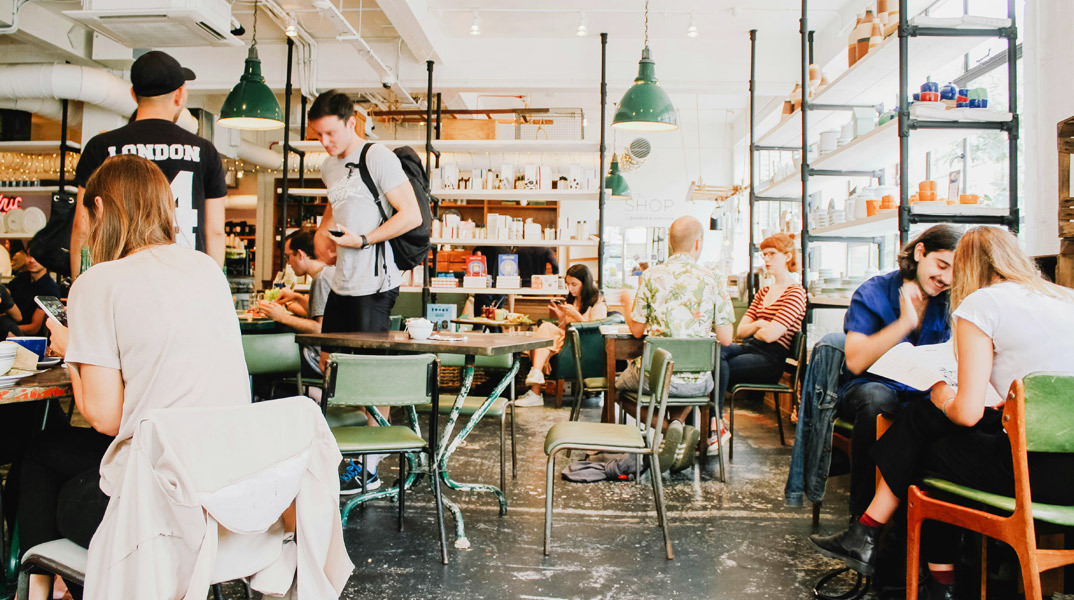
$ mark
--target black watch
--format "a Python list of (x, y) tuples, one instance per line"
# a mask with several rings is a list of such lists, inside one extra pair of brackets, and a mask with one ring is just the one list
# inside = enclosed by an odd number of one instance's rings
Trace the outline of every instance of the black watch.
[(361, 249), (366, 249), (369, 245), (366, 235), (362, 234), (360, 237), (362, 241), (362, 244)]

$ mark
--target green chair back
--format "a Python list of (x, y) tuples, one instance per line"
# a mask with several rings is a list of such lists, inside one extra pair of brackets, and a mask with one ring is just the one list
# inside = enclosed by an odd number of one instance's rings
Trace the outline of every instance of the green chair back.
[(714, 372), (717, 367), (719, 359), (718, 348), (718, 341), (715, 337), (697, 338), (680, 338), (648, 336), (645, 342), (643, 354), (642, 373), (649, 371), (651, 359), (656, 349), (663, 349), (670, 353), (674, 359), (676, 373), (691, 373)]
[(275, 333), (242, 335), (242, 342), (245, 360), (250, 375), (281, 374), (293, 375), (301, 370), (301, 358), (300, 347), (296, 342), (294, 333)]
[(339, 354), (330, 354), (326, 377), (327, 387), (323, 395), (327, 405), (362, 406), (409, 406), (433, 402), (439, 363), (433, 354), (394, 356), (378, 356)]
[[(574, 343), (569, 335), (565, 338), (564, 345), (560, 352), (551, 358), (551, 379), (563, 379), (570, 380), (604, 376), (606, 371), (606, 359), (605, 340), (599, 329), (602, 325), (622, 323), (623, 319), (618, 314), (603, 320), (570, 323), (566, 329), (575, 329), (578, 333), (578, 351), (579, 361), (575, 361)], [(581, 378), (578, 377), (578, 364), (581, 364)]]
[[(643, 431), (652, 423), (663, 423), (670, 389), (670, 378), (675, 365), (672, 355), (665, 349), (659, 348), (654, 350), (652, 354), (648, 378), (650, 393), (647, 409), (647, 418), (643, 420), (639, 419), (638, 425)], [(658, 447), (662, 438), (661, 427), (657, 426), (654, 433), (653, 446)], [(651, 418), (655, 413), (657, 417), (655, 421)]]
[(403, 331), (403, 317), (400, 315), (390, 315), (390, 331)]
[(1074, 411), (1070, 410), (1071, 401), (1074, 397), (1074, 376), (1056, 373), (1035, 373), (1024, 377), (1025, 395), (1025, 415), (1026, 447), (1028, 452), (1061, 453), (1074, 453)]
[[(513, 364), (514, 357), (511, 353), (491, 356), (476, 356), (474, 365), (477, 367), (487, 368), (510, 369)], [(465, 355), (459, 354), (448, 354), (444, 353), (438, 355), (441, 366), (460, 367), (465, 366)]]

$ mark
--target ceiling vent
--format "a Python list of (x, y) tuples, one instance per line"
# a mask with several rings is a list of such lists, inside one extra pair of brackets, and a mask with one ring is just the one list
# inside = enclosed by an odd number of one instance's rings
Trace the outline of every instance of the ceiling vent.
[(231, 6), (227, 0), (140, 0), (136, 3), (126, 0), (83, 0), (83, 11), (64, 11), (65, 15), (131, 48), (149, 48), (211, 46), (242, 46), (242, 41), (230, 34)]

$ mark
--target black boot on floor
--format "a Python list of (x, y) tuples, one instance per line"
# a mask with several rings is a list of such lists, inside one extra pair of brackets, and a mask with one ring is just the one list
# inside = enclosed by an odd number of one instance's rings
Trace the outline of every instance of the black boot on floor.
[(955, 600), (955, 588), (954, 584), (950, 585), (945, 585), (938, 582), (932, 578), (928, 577), (922, 591), (919, 595), (919, 600)]
[(829, 557), (844, 561), (851, 569), (868, 576), (872, 576), (875, 570), (874, 559), (876, 553), (877, 541), (882, 530), (880, 527), (869, 527), (859, 522), (853, 522), (849, 529), (841, 533), (828, 536), (811, 535), (810, 540), (818, 549), (821, 553)]

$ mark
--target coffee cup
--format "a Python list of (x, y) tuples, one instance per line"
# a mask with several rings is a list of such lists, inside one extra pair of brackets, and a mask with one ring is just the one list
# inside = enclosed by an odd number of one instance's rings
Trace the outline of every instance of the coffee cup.
[(433, 323), (427, 319), (421, 318), (412, 318), (406, 320), (406, 331), (412, 339), (421, 340), (427, 339), (431, 334), (433, 330)]
[(39, 360), (44, 358), (47, 346), (47, 338), (35, 336), (11, 336), (6, 339), (15, 343), (33, 352), (37, 355)]

